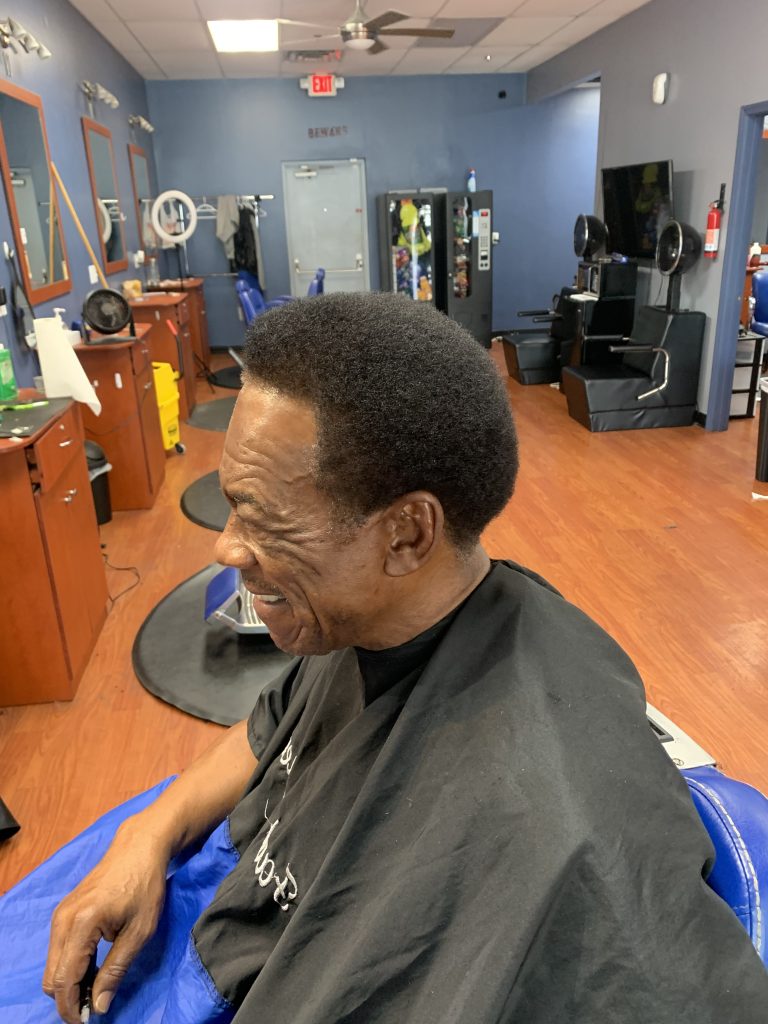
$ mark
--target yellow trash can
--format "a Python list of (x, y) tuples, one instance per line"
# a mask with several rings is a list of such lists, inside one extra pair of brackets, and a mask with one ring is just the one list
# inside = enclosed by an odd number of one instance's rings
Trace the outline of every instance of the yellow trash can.
[(185, 451), (184, 445), (180, 442), (179, 425), (179, 393), (176, 381), (179, 379), (179, 373), (173, 370), (171, 364), (163, 362), (152, 362), (153, 374), (164, 447), (166, 451), (174, 449), (181, 454)]

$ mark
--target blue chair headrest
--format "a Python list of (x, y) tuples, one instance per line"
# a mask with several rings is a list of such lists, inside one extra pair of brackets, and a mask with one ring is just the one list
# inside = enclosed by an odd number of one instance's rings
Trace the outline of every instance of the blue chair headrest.
[(694, 803), (715, 847), (716, 861), (707, 881), (711, 887), (733, 910), (747, 931), (759, 955), (768, 965), (768, 941), (766, 937), (766, 908), (764, 904), (768, 898), (768, 799), (747, 784), (728, 778), (714, 768), (703, 767), (682, 772), (691, 793)]

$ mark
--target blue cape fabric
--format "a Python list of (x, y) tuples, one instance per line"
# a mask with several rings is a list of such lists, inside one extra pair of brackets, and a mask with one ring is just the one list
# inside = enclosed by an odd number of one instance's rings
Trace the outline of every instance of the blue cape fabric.
[[(166, 900), (158, 930), (139, 956), (120, 989), (108, 1016), (96, 1019), (123, 1024), (228, 1024), (234, 1012), (218, 993), (196, 955), (190, 939), (190, 928), (211, 900), (222, 879), (230, 872), (238, 859), (225, 822), (215, 830), (201, 848), (194, 848), (170, 864)], [(56, 906), (101, 859), (120, 824), (152, 803), (172, 781), (171, 777), (107, 813), (18, 884), (0, 900), (0, 1021), (16, 1024), (61, 1024), (53, 1001), (41, 991), (41, 982), (46, 960), (51, 917)], [(96, 958), (101, 965), (109, 947), (102, 941)]]

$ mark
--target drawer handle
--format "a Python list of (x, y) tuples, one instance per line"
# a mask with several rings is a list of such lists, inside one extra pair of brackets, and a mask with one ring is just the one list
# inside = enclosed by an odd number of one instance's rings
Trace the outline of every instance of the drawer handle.
[(67, 439), (67, 440), (60, 442), (59, 443), (59, 447), (63, 448), (69, 446), (73, 443), (73, 439)]
[(77, 488), (71, 488), (65, 493), (70, 496), (74, 497), (77, 493)]
[(151, 389), (153, 385), (153, 381), (148, 381), (150, 382), (145, 383), (144, 388), (145, 392)]

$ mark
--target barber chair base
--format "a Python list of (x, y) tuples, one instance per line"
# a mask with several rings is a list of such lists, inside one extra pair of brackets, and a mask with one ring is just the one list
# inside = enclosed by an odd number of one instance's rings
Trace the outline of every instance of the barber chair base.
[(206, 585), (222, 568), (213, 564), (180, 584), (157, 605), (141, 626), (133, 646), (133, 666), (139, 680), (146, 689), (161, 699), (194, 716), (226, 725), (232, 725), (248, 716), (265, 686), (275, 680), (292, 660), (291, 656), (279, 650), (268, 635), (240, 635), (224, 625), (209, 625), (204, 620)]
[(226, 432), (234, 409), (236, 397), (228, 397), (197, 404), (187, 420), (188, 425), (201, 429)]
[(509, 338), (502, 336), (504, 356), (509, 375), (523, 385), (558, 382), (560, 378), (560, 366), (559, 361), (560, 343), (550, 339), (548, 335), (538, 337), (524, 336)]
[(219, 532), (223, 532), (230, 512), (230, 508), (220, 489), (218, 471), (213, 471), (189, 485), (182, 494), (180, 502), (181, 510), (187, 518), (198, 525)]

